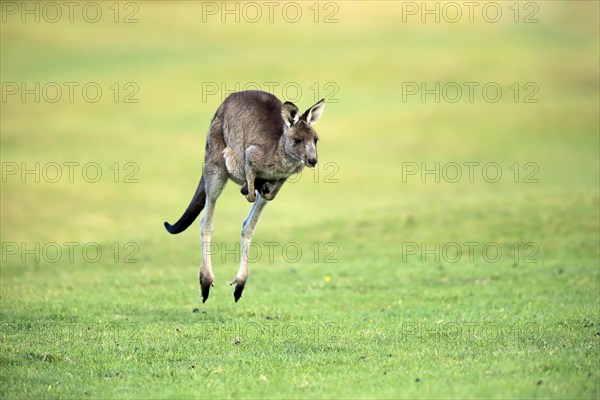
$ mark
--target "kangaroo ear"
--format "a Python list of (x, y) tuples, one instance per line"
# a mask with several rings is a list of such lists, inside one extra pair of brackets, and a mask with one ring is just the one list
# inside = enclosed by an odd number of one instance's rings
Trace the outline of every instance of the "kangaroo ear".
[(325, 103), (323, 98), (319, 102), (314, 105), (303, 114), (302, 118), (311, 125), (312, 125), (318, 121), (321, 117), (324, 110)]
[(281, 114), (285, 124), (289, 127), (296, 123), (298, 120), (298, 115), (299, 111), (298, 107), (294, 104), (290, 102), (286, 101), (283, 105), (281, 110)]

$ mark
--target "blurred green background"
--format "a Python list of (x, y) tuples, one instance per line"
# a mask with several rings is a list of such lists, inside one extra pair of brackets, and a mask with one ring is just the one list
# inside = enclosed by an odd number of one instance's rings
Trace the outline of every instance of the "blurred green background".
[[(224, 14), (217, 2), (217, 15), (208, 15), (203, 4), (146, 2), (119, 5), (119, 21), (135, 18), (137, 23), (114, 23), (115, 10), (102, 4), (102, 17), (96, 24), (85, 21), (83, 7), (74, 8), (72, 24), (65, 9), (59, 23), (46, 23), (40, 5), (40, 24), (30, 15), (4, 15), (2, 35), (2, 81), (29, 85), (57, 82), (64, 92), (59, 103), (36, 102), (30, 94), (22, 104), (19, 94), (9, 95), (2, 105), (2, 161), (33, 162), (96, 161), (106, 170), (116, 161), (139, 164), (139, 185), (89, 185), (79, 184), (23, 185), (11, 178), (4, 184), (2, 215), (6, 240), (54, 240), (68, 223), (68, 239), (98, 238), (95, 223), (106, 230), (110, 239), (152, 232), (157, 220), (177, 216), (193, 192), (203, 156), (205, 134), (212, 115), (227, 92), (256, 82), (265, 90), (271, 81), (276, 95), (282, 99), (284, 84), (302, 91), (296, 102), (304, 109), (328, 94), (327, 117), (319, 124), (321, 165), (333, 161), (339, 166), (338, 185), (297, 184), (286, 189), (286, 200), (272, 204), (269, 220), (298, 223), (295, 210), (300, 210), (313, 221), (388, 207), (407, 213), (413, 203), (456, 201), (457, 197), (474, 194), (511, 197), (526, 192), (587, 190), (597, 184), (597, 26), (596, 4), (587, 2), (536, 3), (538, 10), (520, 6), (520, 20), (533, 12), (538, 23), (515, 23), (512, 5), (502, 4), (503, 16), (498, 23), (487, 23), (476, 7), (471, 24), (465, 6), (460, 23), (445, 23), (443, 3), (438, 3), (440, 23), (435, 23), (435, 15), (409, 15), (405, 4), (342, 2), (330, 9), (321, 4), (319, 20), (332, 13), (337, 23), (315, 23), (312, 4), (302, 4), (300, 22), (287, 23), (281, 6), (273, 10), (273, 24), (268, 22), (268, 8), (263, 6), (261, 23), (244, 22), (253, 15), (238, 2), (239, 14)], [(540, 184), (524, 185), (442, 185), (400, 180), (402, 162), (433, 162), (496, 161), (506, 167), (517, 161), (538, 163)], [(455, 82), (465, 90), (459, 103), (437, 102), (431, 94), (422, 102), (419, 94), (403, 97), (403, 85), (423, 82), (430, 88)], [(239, 196), (225, 195), (219, 205), (218, 222), (241, 209)], [(490, 81), (504, 89), (499, 102), (485, 102), (480, 88)], [(84, 101), (83, 85), (96, 82), (104, 92), (97, 104)], [(524, 103), (527, 81), (537, 84), (536, 103)], [(469, 102), (464, 82), (478, 82), (473, 103)], [(66, 82), (76, 82), (73, 103), (69, 103)], [(323, 203), (347, 199), (345, 207), (323, 207)], [(130, 98), (138, 103), (124, 103), (135, 88), (123, 88), (132, 81), (139, 90)], [(207, 85), (220, 87), (217, 94), (202, 92)], [(512, 86), (516, 81), (521, 89), (517, 104)], [(116, 81), (121, 91), (115, 104), (113, 86)], [(24, 227), (36, 220), (35, 232)]]
[[(159, 340), (161, 321), (197, 323), (196, 306), (221, 321), (261, 319), (276, 312), (291, 321), (331, 320), (355, 339), (360, 323), (379, 309), (389, 310), (388, 333), (394, 332), (402, 321), (503, 320), (535, 321), (556, 340), (561, 368), (532, 366), (517, 378), (510, 368), (484, 384), (477, 379), (490, 352), (484, 348), (470, 367), (473, 375), (461, 382), (465, 391), (445, 391), (450, 379), (443, 362), (426, 367), (405, 364), (411, 386), (416, 375), (436, 371), (439, 383), (417, 393), (389, 386), (384, 390), (355, 387), (365, 372), (351, 371), (345, 378), (328, 379), (327, 369), (308, 362), (316, 371), (309, 381), (323, 381), (305, 391), (273, 381), (270, 390), (251, 388), (244, 396), (336, 397), (487, 396), (500, 386), (502, 396), (598, 397), (599, 255), (599, 3), (584, 1), (520, 2), (477, 2), (472, 9), (463, 2), (346, 2), (246, 3), (149, 1), (76, 3), (72, 11), (64, 3), (2, 2), (0, 75), (2, 82), (1, 127), (2, 188), (0, 209), (3, 248), (0, 319), (5, 324), (61, 320), (104, 321), (126, 314)], [(243, 300), (234, 306), (228, 284), (237, 269), (236, 262), (213, 261), (217, 283), (208, 302), (201, 307), (197, 284), (200, 250), (197, 224), (177, 237), (167, 235), (161, 222), (174, 222), (187, 206), (200, 176), (207, 126), (224, 96), (237, 89), (258, 87), (297, 104), (303, 110), (325, 96), (327, 107), (315, 130), (319, 133), (319, 167), (290, 182), (267, 208), (257, 230), (256, 242), (299, 242), (306, 251), (312, 243), (337, 245), (336, 263), (311, 262), (309, 256), (293, 266), (281, 257), (271, 263), (264, 259), (251, 266), (251, 277)], [(535, 265), (505, 257), (495, 264), (463, 258), (455, 264), (404, 256), (402, 244), (463, 242), (500, 243), (507, 253), (510, 243), (536, 243)], [(135, 243), (137, 264), (125, 264), (121, 255), (92, 264), (80, 258), (50, 263), (7, 253), (7, 243), (29, 246), (66, 242), (100, 243), (107, 255), (112, 244)], [(4, 332), (2, 348), (2, 394), (11, 397), (44, 393), (55, 377), (28, 382), (26, 371), (42, 363), (43, 356), (22, 357), (23, 336)], [(232, 183), (218, 201), (213, 241), (233, 247), (249, 206)], [(136, 396), (144, 387), (131, 382), (128, 394), (104, 387), (101, 373), (77, 377), (59, 396), (81, 396), (80, 386), (96, 382), (95, 396)], [(429, 175), (406, 175), (409, 166), (443, 169), (449, 162), (462, 166), (462, 178), (455, 183)], [(174, 389), (156, 377), (154, 389), (166, 396), (195, 394), (185, 383)], [(503, 175), (496, 183), (484, 179), (481, 165), (498, 164)], [(49, 183), (42, 170), (51, 163), (62, 165), (62, 179)], [(83, 165), (99, 166), (103, 176), (92, 184), (82, 174)], [(502, 89), (497, 101), (491, 101), (482, 90), (486, 83)], [(544, 353), (509, 361), (519, 365), (537, 357), (552, 366), (551, 355)], [(227, 397), (241, 395), (217, 385), (207, 392)], [(33, 168), (40, 166), (39, 183), (33, 174), (20, 175), (22, 167)], [(547, 374), (562, 383), (535, 387)], [(473, 181), (468, 181), (466, 163), (477, 163)], [(583, 320), (592, 321), (592, 331), (580, 332)], [(70, 183), (66, 163), (77, 163)], [(57, 363), (50, 375), (73, 367)], [(350, 350), (335, 361), (343, 369)], [(224, 370), (239, 371), (225, 361)], [(475, 87), (471, 101), (467, 85)], [(457, 86), (463, 93), (454, 101)]]

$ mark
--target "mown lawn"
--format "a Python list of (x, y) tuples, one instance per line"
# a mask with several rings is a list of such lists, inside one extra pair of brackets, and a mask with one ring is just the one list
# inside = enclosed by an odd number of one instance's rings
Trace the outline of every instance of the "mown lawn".
[[(457, 23), (448, 2), (428, 2), (440, 17), (422, 12), (421, 2), (277, 3), (269, 20), (269, 4), (231, 3), (232, 14), (223, 13), (221, 2), (163, 2), (95, 3), (99, 9), (75, 5), (71, 23), (67, 6), (59, 2), (60, 19), (52, 6), (3, 1), (0, 42), (2, 190), (1, 194), (0, 397), (7, 398), (598, 398), (600, 394), (600, 256), (598, 3), (573, 1), (478, 3), (470, 23), (467, 5), (457, 1), (462, 16)], [(216, 206), (213, 261), (216, 283), (207, 302), (202, 304), (196, 279), (201, 257), (197, 223), (182, 235), (168, 236), (161, 222), (177, 220), (192, 196), (200, 174), (207, 126), (226, 92), (247, 87), (264, 89), (305, 109), (324, 96), (328, 104), (319, 125), (319, 166), (288, 183), (265, 211), (256, 233), (250, 279), (241, 301), (234, 304), (230, 282), (239, 267), (239, 227), (249, 207), (236, 185), (230, 183)], [(495, 8), (502, 10), (498, 22), (491, 22)]]

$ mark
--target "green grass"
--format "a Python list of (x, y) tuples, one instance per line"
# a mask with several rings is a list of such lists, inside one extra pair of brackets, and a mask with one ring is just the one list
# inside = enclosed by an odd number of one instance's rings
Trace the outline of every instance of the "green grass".
[[(509, 2), (500, 2), (506, 17), (498, 23), (421, 23), (418, 16), (402, 22), (402, 3), (340, 2), (335, 24), (312, 23), (311, 3), (300, 3), (305, 17), (295, 25), (276, 17), (274, 23), (221, 23), (218, 16), (202, 22), (202, 3), (139, 2), (136, 24), (114, 24), (109, 3), (102, 3), (104, 18), (94, 25), (81, 20), (37, 23), (8, 15), (0, 30), (2, 83), (98, 82), (104, 94), (98, 103), (86, 103), (76, 90), (75, 102), (20, 101), (15, 95), (1, 105), (1, 151), (3, 174), (10, 166), (78, 162), (72, 184), (66, 174), (56, 183), (3, 175), (1, 199), (2, 255), (0, 293), (0, 397), (13, 398), (600, 398), (599, 225), (598, 3), (592, 2), (538, 2), (537, 24), (514, 24)], [(179, 236), (168, 236), (161, 222), (175, 220), (188, 203), (199, 177), (207, 127), (221, 99), (220, 94), (203, 98), (202, 83), (224, 83), (228, 89), (250, 82), (278, 82), (274, 94), (283, 99), (281, 87), (290, 81), (303, 89), (297, 103), (303, 110), (338, 88), (318, 125), (320, 167), (286, 186), (265, 211), (257, 231), (250, 279), (240, 303), (234, 303), (230, 283), (238, 268), (237, 242), (242, 221), (250, 206), (230, 183), (216, 206), (213, 265), (217, 280), (208, 301), (202, 305), (196, 278), (201, 257), (197, 224)], [(485, 102), (480, 96), (452, 103), (414, 96), (402, 101), (403, 83), (498, 82), (504, 94), (498, 103)], [(458, 183), (402, 173), (408, 164), (430, 167), (457, 162), (464, 176)], [(127, 81), (137, 84), (136, 103), (113, 102), (110, 86), (117, 81), (123, 96)], [(524, 97), (526, 82), (536, 83), (538, 103), (514, 102), (510, 86), (517, 82)], [(103, 174), (98, 183), (88, 183), (80, 173), (86, 163), (98, 163)], [(487, 182), (481, 167), (494, 162), (503, 170), (499, 182)], [(471, 183), (463, 163), (478, 163)], [(71, 261), (66, 243), (77, 243)], [(39, 262), (28, 252), (40, 245)], [(123, 182), (129, 172), (136, 182)], [(317, 81), (320, 94), (310, 88)]]

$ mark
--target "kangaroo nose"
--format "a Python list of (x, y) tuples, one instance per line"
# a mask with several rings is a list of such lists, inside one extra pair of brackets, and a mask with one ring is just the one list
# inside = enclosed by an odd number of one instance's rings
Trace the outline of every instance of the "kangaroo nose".
[(317, 163), (317, 159), (315, 158), (311, 158), (310, 160), (309, 158), (307, 163), (309, 167), (315, 167)]

